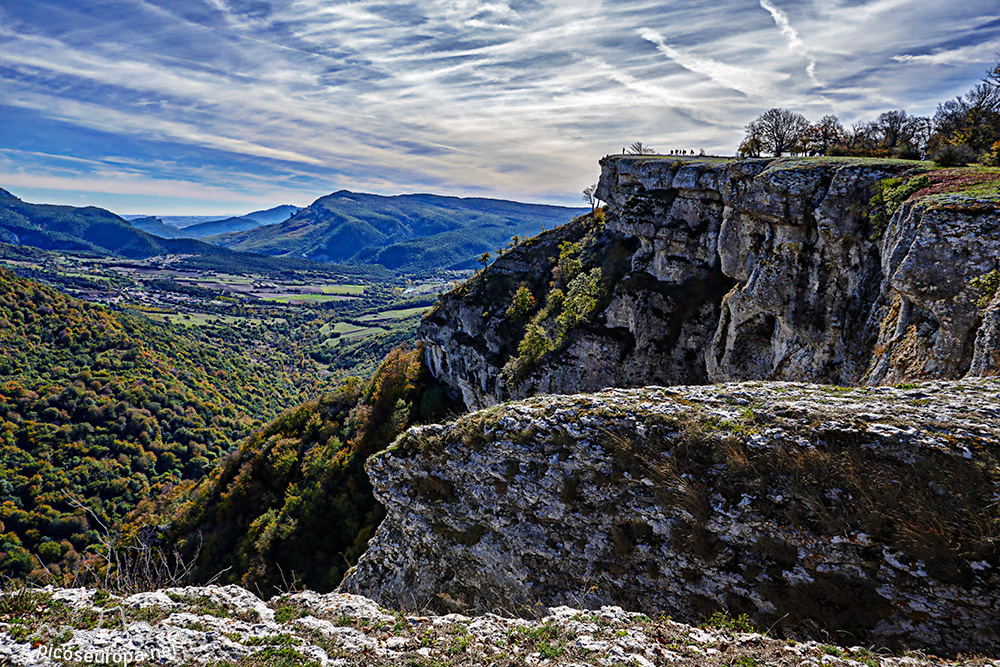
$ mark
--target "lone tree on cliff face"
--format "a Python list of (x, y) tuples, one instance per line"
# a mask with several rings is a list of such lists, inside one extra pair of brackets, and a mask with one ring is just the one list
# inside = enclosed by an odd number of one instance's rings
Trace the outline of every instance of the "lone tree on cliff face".
[(481, 254), (477, 260), (482, 266), (484, 271), (489, 266), (490, 260), (492, 256), (490, 252), (488, 251)]
[(809, 122), (803, 115), (779, 108), (772, 108), (747, 125), (747, 133), (741, 148), (741, 152), (745, 150), (750, 155), (767, 152), (779, 157), (787, 153), (796, 153), (802, 151), (801, 138), (809, 127)]

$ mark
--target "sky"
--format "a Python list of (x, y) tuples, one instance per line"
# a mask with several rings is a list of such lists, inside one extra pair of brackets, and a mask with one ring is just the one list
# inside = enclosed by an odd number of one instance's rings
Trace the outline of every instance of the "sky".
[(621, 0), (418, 0), (407, 2), (312, 0), (0, 0), (0, 186), (30, 202), (101, 206), (122, 214), (229, 215), (286, 203), (302, 206), (338, 189), (390, 194), (421, 192), (582, 206), (580, 191), (599, 177), (599, 158), (638, 140), (663, 152), (678, 149), (733, 154), (749, 121), (770, 107), (787, 107), (815, 120), (832, 112), (847, 125), (898, 107), (919, 115), (932, 115), (938, 103), (968, 91), (999, 58), (1000, 6), (995, 0), (727, 0), (722, 2)]

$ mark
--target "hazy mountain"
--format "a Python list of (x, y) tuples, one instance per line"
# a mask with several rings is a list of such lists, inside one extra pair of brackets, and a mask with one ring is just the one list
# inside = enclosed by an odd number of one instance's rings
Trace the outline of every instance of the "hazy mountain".
[(246, 215), (211, 221), (195, 224), (184, 228), (182, 232), (185, 236), (199, 238), (236, 232), (248, 231), (263, 226), (283, 222), (299, 211), (298, 207), (287, 205), (282, 205), (271, 209), (250, 213)]
[(150, 215), (149, 217), (137, 218), (130, 220), (132, 226), (145, 232), (161, 238), (191, 238), (192, 236), (176, 226), (164, 223), (162, 219)]
[(119, 216), (130, 221), (146, 218), (155, 217), (165, 224), (173, 226), (182, 229), (189, 226), (205, 222), (214, 221), (220, 219), (220, 216), (174, 216), (160, 215), (138, 214), (128, 214)]
[(588, 210), (481, 198), (460, 198), (425, 194), (386, 196), (340, 191), (321, 198), (282, 223), (206, 239), (236, 250), (279, 256), (295, 256), (321, 261), (355, 264), (379, 264), (396, 271), (410, 272), (448, 268), (473, 268), (477, 256), (486, 251), (495, 251), (515, 235), (526, 237), (564, 223)]
[(163, 238), (199, 238), (235, 232), (247, 231), (261, 226), (278, 223), (286, 220), (301, 209), (291, 205), (281, 205), (267, 210), (256, 211), (240, 216), (234, 216), (222, 219), (210, 216), (142, 216), (136, 215), (120, 216), (132, 223), (137, 228), (150, 234)]
[(248, 217), (242, 216), (219, 220), (215, 220), (190, 226), (181, 231), (189, 237), (194, 238), (201, 238), (230, 233), (247, 231), (261, 227), (268, 223), (262, 223)]
[(286, 204), (277, 206), (270, 209), (249, 213), (240, 217), (252, 219), (264, 225), (276, 224), (286, 220), (301, 210), (301, 207)]

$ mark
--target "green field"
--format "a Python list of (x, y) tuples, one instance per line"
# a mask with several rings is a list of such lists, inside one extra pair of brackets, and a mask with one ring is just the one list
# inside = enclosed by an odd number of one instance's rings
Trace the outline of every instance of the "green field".
[(350, 295), (355, 296), (362, 295), (365, 290), (365, 285), (351, 285), (333, 284), (331, 285), (325, 285), (321, 286), (322, 292), (324, 294), (341, 295)]
[(154, 321), (165, 322), (187, 326), (216, 326), (220, 324), (230, 325), (245, 324), (256, 324), (261, 323), (262, 319), (231, 316), (208, 313), (152, 313), (146, 312), (147, 316)]
[(362, 338), (374, 334), (386, 331), (380, 327), (369, 327), (371, 328), (357, 329), (341, 336), (338, 340), (345, 340), (355, 338)]
[(358, 331), (370, 329), (372, 327), (361, 327), (345, 322), (337, 322), (332, 328), (332, 333), (337, 333), (343, 336)]
[(338, 322), (332, 327), (324, 326), (322, 333), (329, 335), (335, 333), (340, 335), (336, 338), (330, 338), (325, 341), (326, 346), (334, 346), (338, 345), (340, 341), (344, 340), (360, 338), (385, 331), (383, 327), (376, 326), (362, 327), (345, 322)]
[(262, 297), (262, 300), (283, 303), (321, 303), (331, 301), (343, 300), (346, 296), (335, 294), (327, 294), (291, 294), (279, 296)]
[(92, 273), (75, 271), (68, 271), (62, 274), (67, 277), (86, 278), (95, 281), (110, 283), (111, 279), (110, 277), (106, 276), (93, 275)]
[(180, 277), (176, 279), (182, 282), (205, 283), (212, 283), (234, 285), (249, 285), (253, 283), (254, 279), (241, 276), (236, 276), (225, 274), (218, 274), (214, 275), (197, 277)]
[(381, 312), (364, 316), (358, 319), (365, 321), (374, 321), (388, 319), (404, 319), (412, 316), (419, 315), (428, 310), (431, 306), (421, 306), (412, 308), (391, 310), (380, 311)]

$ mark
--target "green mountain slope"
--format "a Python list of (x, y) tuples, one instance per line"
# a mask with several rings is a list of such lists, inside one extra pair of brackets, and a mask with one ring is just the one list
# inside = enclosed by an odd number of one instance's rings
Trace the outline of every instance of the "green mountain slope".
[(346, 381), (332, 394), (289, 411), (253, 435), (196, 486), (179, 487), (175, 493), (151, 499), (127, 532), (142, 533), (141, 526), (167, 526), (165, 539), (188, 553), (198, 553), (194, 579), (203, 582), (220, 573), (222, 583), (237, 583), (270, 596), (287, 581), (296, 581), (315, 590), (330, 591), (365, 549), (384, 513), (374, 496), (363, 465), (369, 456), (387, 447), (408, 425), (439, 420), (454, 408), (423, 362), (423, 349), (396, 349), (389, 353), (369, 381)]
[(141, 258), (169, 252), (164, 240), (156, 238), (135, 228), (129, 223), (111, 212), (93, 207), (85, 208), (27, 203), (4, 190), (0, 190), (0, 241), (52, 250), (88, 251), (113, 254), (130, 258)]
[(321, 198), (283, 223), (206, 239), (232, 249), (278, 256), (303, 257), (320, 261), (354, 264), (378, 264), (399, 272), (415, 272), (438, 269), (461, 269), (475, 267), (477, 256), (486, 251), (495, 251), (516, 236), (531, 236), (546, 228), (561, 225), (585, 210), (579, 209), (476, 198), (460, 198), (421, 194), (390, 197), (341, 191)]
[(73, 299), (53, 289), (0, 268), (0, 574), (23, 576), (39, 568), (38, 557), (55, 576), (74, 570), (88, 547), (97, 542), (99, 523), (75, 504), (83, 503), (108, 527), (123, 518), (138, 502), (185, 479), (198, 478), (257, 425), (304, 398), (283, 369), (250, 362), (239, 348), (216, 339), (207, 344), (181, 328), (155, 324), (147, 319)]

